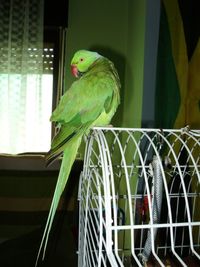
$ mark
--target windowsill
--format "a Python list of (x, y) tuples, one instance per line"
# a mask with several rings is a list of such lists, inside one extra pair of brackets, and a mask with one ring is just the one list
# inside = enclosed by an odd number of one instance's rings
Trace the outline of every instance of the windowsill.
[(50, 166), (46, 167), (45, 156), (45, 154), (28, 153), (24, 153), (24, 154), (15, 155), (7, 154), (0, 154), (0, 170), (24, 170), (41, 171), (58, 170), (60, 167), (61, 160), (60, 159), (56, 160)]

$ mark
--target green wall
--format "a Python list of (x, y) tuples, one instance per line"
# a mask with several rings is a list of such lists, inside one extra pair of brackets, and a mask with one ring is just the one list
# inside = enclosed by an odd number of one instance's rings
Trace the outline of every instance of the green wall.
[(142, 110), (144, 55), (145, 20), (146, 4), (146, 0), (103, 0), (99, 1), (89, 0), (82, 1), (78, 0), (69, 0), (69, 14), (67, 34), (66, 61), (66, 87), (68, 89), (73, 80), (69, 70), (71, 58), (75, 51), (79, 49), (88, 49), (95, 50), (108, 57), (114, 62), (119, 73), (122, 85), (121, 94), (121, 105), (112, 123), (114, 126), (133, 127), (140, 127), (141, 123)]

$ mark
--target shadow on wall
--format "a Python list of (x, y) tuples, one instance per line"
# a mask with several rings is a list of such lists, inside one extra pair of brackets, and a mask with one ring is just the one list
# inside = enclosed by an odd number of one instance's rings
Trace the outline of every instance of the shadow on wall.
[(115, 115), (112, 120), (112, 124), (115, 126), (121, 126), (122, 124), (123, 117), (124, 103), (124, 94), (125, 76), (125, 72), (126, 60), (124, 56), (114, 50), (107, 47), (96, 45), (95, 45), (91, 47), (90, 48), (89, 50), (98, 52), (100, 54), (106, 57), (113, 62), (118, 72), (120, 79), (121, 84), (120, 99), (120, 105)]

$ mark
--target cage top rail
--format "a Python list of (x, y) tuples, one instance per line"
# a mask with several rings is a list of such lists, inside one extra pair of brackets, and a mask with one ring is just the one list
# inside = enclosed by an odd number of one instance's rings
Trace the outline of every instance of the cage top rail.
[(166, 128), (135, 128), (123, 127), (119, 127), (105, 126), (103, 127), (94, 127), (91, 129), (96, 130), (107, 130), (126, 131), (130, 131), (151, 132), (151, 131), (160, 132), (164, 131), (167, 132), (176, 132), (181, 133), (191, 132), (191, 133), (200, 135), (200, 129), (190, 129), (189, 126), (186, 126), (182, 128), (176, 129)]

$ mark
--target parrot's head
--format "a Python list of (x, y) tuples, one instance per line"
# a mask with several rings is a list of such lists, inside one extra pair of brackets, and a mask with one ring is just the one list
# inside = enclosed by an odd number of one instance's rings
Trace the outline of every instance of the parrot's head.
[(101, 55), (96, 52), (94, 52), (86, 50), (78, 50), (74, 55), (71, 62), (71, 70), (73, 75), (78, 78), (84, 74), (89, 68), (97, 59), (101, 57)]

